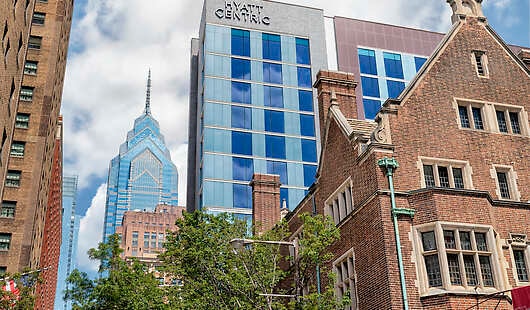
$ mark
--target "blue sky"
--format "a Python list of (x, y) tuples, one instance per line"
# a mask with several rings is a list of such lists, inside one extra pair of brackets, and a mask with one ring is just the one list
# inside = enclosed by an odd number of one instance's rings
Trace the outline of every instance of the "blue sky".
[[(134, 119), (142, 112), (145, 99), (145, 86), (148, 68), (152, 68), (153, 74), (152, 105), (153, 116), (159, 121), (173, 160), (179, 170), (179, 201), (185, 203), (187, 140), (189, 48), (190, 39), (197, 36), (203, 1), (193, 0), (77, 0), (75, 4), (68, 63), (63, 96), (65, 175), (79, 175), (78, 214), (85, 215), (81, 223), (79, 242), (79, 265), (82, 270), (94, 272), (96, 265), (89, 263), (84, 253), (100, 241), (105, 199), (105, 186), (109, 161), (118, 153), (119, 145), (124, 142), (128, 130), (132, 128)], [(286, 2), (321, 8), (327, 16), (337, 15), (441, 32), (447, 31), (450, 26), (450, 9), (445, 0), (379, 0), (375, 1), (355, 0), (295, 0)], [(530, 47), (530, 0), (484, 0), (483, 5), (484, 12), (489, 22), (502, 38), (510, 44)]]

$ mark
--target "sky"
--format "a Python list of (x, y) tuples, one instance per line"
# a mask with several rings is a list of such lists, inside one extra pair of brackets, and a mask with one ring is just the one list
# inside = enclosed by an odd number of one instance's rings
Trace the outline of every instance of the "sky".
[[(105, 205), (107, 173), (109, 162), (118, 152), (120, 144), (124, 142), (128, 131), (132, 129), (134, 119), (142, 113), (145, 103), (146, 81), (149, 67), (152, 71), (151, 109), (154, 117), (158, 120), (167, 145), (179, 172), (179, 205), (185, 205), (187, 147), (189, 69), (189, 53), (191, 37), (197, 37), (202, 7), (202, 0), (76, 0), (75, 5), (68, 60), (63, 94), (62, 113), (64, 117), (64, 175), (79, 175), (78, 213), (82, 216), (79, 235), (78, 262), (80, 270), (93, 274), (97, 269), (97, 262), (89, 262), (86, 252), (101, 241)], [(324, 9), (324, 16), (342, 16), (434, 31), (445, 32), (449, 29), (451, 12), (446, 0), (333, 0), (286, 0), (286, 2)], [(483, 10), (490, 24), (509, 44), (530, 47), (530, 0), (483, 0)]]

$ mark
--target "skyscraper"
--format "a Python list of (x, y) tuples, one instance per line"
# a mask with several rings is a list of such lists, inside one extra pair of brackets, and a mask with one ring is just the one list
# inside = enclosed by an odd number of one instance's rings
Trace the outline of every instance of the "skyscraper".
[(67, 302), (63, 299), (66, 286), (66, 279), (73, 269), (77, 268), (77, 248), (80, 218), (76, 211), (77, 189), (77, 184), (78, 180), (77, 176), (63, 176), (62, 193), (63, 210), (62, 219), (62, 237), (60, 258), (57, 279), (57, 287), (55, 297), (55, 309), (72, 309), (71, 301)]
[(204, 4), (199, 38), (192, 40), (189, 147), (188, 158), (188, 209), (206, 209), (210, 212), (230, 212), (247, 219), (252, 214), (251, 189), (249, 182), (254, 173), (279, 174), (281, 183), (280, 198), (293, 209), (304, 196), (307, 189), (313, 182), (317, 163), (318, 125), (315, 121), (315, 108), (312, 84), (317, 71), (327, 67), (323, 10), (269, 1), (249, 1), (236, 4), (230, 1), (206, 0)]
[(109, 169), (104, 230), (104, 241), (116, 231), (116, 227), (121, 225), (124, 212), (130, 210), (152, 210), (159, 204), (178, 205), (178, 170), (171, 160), (170, 153), (166, 146), (157, 121), (153, 118), (150, 108), (150, 99), (151, 77), (149, 71), (145, 109), (142, 115), (135, 120), (133, 129), (128, 132), (126, 141), (120, 147), (119, 154), (111, 160)]

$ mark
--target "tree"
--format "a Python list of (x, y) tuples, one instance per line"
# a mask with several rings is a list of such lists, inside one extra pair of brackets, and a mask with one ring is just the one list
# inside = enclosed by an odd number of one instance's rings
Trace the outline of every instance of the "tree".
[(100, 243), (97, 249), (89, 249), (89, 259), (100, 261), (99, 273), (106, 275), (92, 281), (87, 274), (74, 270), (67, 279), (70, 288), (65, 291), (65, 300), (73, 301), (73, 309), (85, 309), (89, 310), (108, 309), (151, 309), (155, 310), (172, 309), (167, 301), (165, 290), (159, 287), (159, 282), (152, 273), (147, 272), (146, 266), (136, 260), (126, 261), (120, 257), (122, 250), (119, 246), (119, 239), (118, 235), (111, 235), (107, 243)]
[(11, 292), (7, 292), (0, 288), (0, 310), (16, 310), (33, 309), (35, 301), (34, 290), (36, 285), (39, 280), (39, 271), (27, 269), (20, 273), (18, 273), (11, 276), (7, 274), (0, 279), (0, 287), (6, 285), (10, 280), (14, 280), (19, 291), (16, 295)]

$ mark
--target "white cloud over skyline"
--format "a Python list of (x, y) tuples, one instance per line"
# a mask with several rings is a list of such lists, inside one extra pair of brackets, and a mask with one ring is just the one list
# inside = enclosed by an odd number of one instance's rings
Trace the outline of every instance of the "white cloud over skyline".
[(87, 253), (90, 248), (97, 248), (98, 243), (102, 241), (103, 232), (106, 194), (106, 184), (101, 184), (98, 189), (95, 196), (92, 200), (91, 206), (87, 211), (85, 216), (80, 220), (79, 237), (77, 252), (77, 260), (78, 268), (82, 270), (93, 274), (98, 271), (99, 263), (96, 261), (89, 260)]

